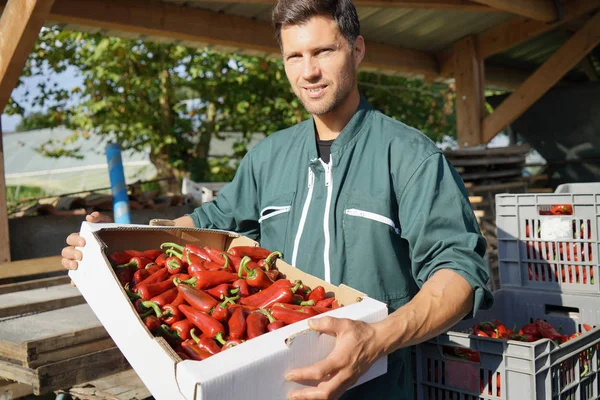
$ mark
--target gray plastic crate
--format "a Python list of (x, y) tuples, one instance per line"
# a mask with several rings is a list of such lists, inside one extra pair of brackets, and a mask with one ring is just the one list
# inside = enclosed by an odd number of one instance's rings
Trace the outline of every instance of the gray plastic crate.
[[(589, 294), (600, 294), (598, 258), (599, 253), (600, 194), (565, 193), (567, 194), (496, 194), (496, 217), (498, 244), (498, 261), (501, 288), (521, 288), (546, 290), (554, 292)], [(573, 215), (546, 215), (553, 205), (565, 205), (571, 208)]]
[[(600, 328), (596, 328), (559, 346), (546, 339), (531, 343), (478, 337), (468, 333), (475, 322), (498, 319), (511, 328), (516, 323), (519, 328), (539, 318), (547, 321), (556, 327), (562, 326), (562, 333), (571, 334), (582, 331), (581, 324), (600, 325), (600, 298), (596, 296), (573, 295), (519, 290), (500, 290), (495, 293), (495, 302), (493, 308), (478, 313), (475, 320), (463, 320), (448, 332), (417, 346), (416, 361), (417, 396), (419, 400), (589, 400), (599, 398), (600, 344)], [(471, 362), (446, 356), (443, 350), (445, 346), (467, 348), (479, 352), (479, 362)]]

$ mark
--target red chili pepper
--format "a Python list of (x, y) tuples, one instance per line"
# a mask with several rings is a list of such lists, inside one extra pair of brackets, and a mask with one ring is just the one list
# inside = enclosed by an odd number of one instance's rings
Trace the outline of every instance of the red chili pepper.
[(300, 283), (298, 283), (293, 289), (286, 286), (277, 286), (274, 284), (267, 288), (253, 295), (246, 297), (240, 298), (240, 304), (254, 306), (260, 308), (268, 308), (273, 304), (278, 302), (285, 303), (289, 303), (293, 301), (295, 290), (299, 287)]
[(178, 294), (178, 292), (177, 288), (173, 287), (174, 288), (170, 289), (159, 295), (152, 297), (151, 300), (152, 301), (156, 303), (161, 307), (162, 307), (174, 301)]
[(124, 251), (119, 251), (111, 253), (108, 257), (113, 262), (117, 265), (122, 265), (128, 263), (132, 257), (145, 257), (144, 253), (136, 250), (122, 250)]
[(143, 300), (148, 300), (155, 296), (159, 295), (172, 288), (174, 284), (172, 279), (169, 279), (162, 282), (149, 284), (143, 283), (139, 284), (137, 288), (137, 292)]
[(156, 249), (150, 249), (142, 252), (143, 253), (143, 257), (153, 260), (155, 260), (162, 254), (163, 254), (162, 250)]
[(204, 335), (200, 338), (195, 335), (195, 329), (191, 329), (190, 334), (193, 340), (195, 341), (199, 348), (208, 352), (212, 355), (216, 354), (222, 351), (221, 349), (214, 340), (218, 340), (221, 344), (225, 344), (221, 334), (218, 334), (216, 339), (212, 339), (212, 338)]
[(585, 331), (590, 331), (594, 328), (593, 327), (587, 324), (582, 324), (582, 328), (583, 327)]
[(189, 320), (187, 319), (183, 319), (179, 321), (172, 324), (170, 328), (175, 332), (181, 340), (186, 340), (190, 338), (191, 337), (189, 333), (191, 329), (195, 328), (194, 327), (193, 323)]
[(525, 325), (520, 329), (519, 333), (522, 334), (528, 334), (533, 336), (540, 337), (541, 335), (537, 326), (534, 322), (530, 324)]
[(272, 252), (266, 249), (260, 247), (246, 246), (237, 246), (229, 249), (228, 253), (238, 257), (242, 258), (246, 256), (254, 260), (258, 260), (267, 258)]
[[(314, 301), (310, 300), (311, 301), (305, 301), (299, 304), (287, 303), (278, 302), (273, 304), (272, 307), (279, 306), (293, 310), (302, 310), (308, 307), (313, 308), (314, 308), (315, 304)], [(332, 310), (328, 309), (326, 310), (330, 311)]]
[(179, 305), (178, 307), (190, 321), (204, 333), (209, 336), (213, 338), (219, 333), (224, 334), (224, 328), (222, 324), (214, 318), (208, 314), (202, 311), (198, 310), (186, 305)]
[(162, 307), (163, 316), (162, 321), (166, 324), (170, 326), (179, 321), (180, 321), (183, 315), (176, 305), (172, 304), (167, 304)]
[[(158, 318), (162, 318), (162, 313), (159, 305), (152, 301), (146, 301), (139, 299), (134, 302), (134, 307), (139, 314), (146, 314), (150, 315), (153, 313)], [(152, 311), (149, 314), (148, 311)]]
[(212, 354), (203, 349), (201, 349), (198, 345), (191, 342), (189, 340), (182, 342), (181, 346), (184, 352), (193, 360), (200, 361), (210, 357)]
[(161, 324), (159, 319), (154, 315), (151, 315), (144, 318), (143, 321), (148, 330), (153, 333), (157, 331), (160, 328)]
[(251, 270), (247, 269), (247, 265), (251, 260), (249, 256), (245, 256), (242, 261), (237, 275), (241, 278), (244, 271), (246, 274), (246, 281), (250, 287), (254, 287), (260, 289), (266, 289), (274, 283), (266, 274), (262, 269), (258, 268)]
[(232, 288), (239, 289), (238, 294), (242, 297), (247, 297), (251, 295), (252, 294), (250, 290), (250, 288), (246, 280), (242, 279), (238, 279), (231, 284)]
[(239, 291), (239, 289), (233, 289), (232, 285), (230, 284), (224, 283), (219, 285), (218, 285), (211, 289), (206, 290), (206, 292), (214, 298), (220, 300), (224, 299), (226, 297), (231, 295), (232, 294), (237, 294)]
[(205, 264), (206, 260), (204, 260), (195, 254), (189, 252), (187, 256), (188, 272), (192, 275), (199, 271), (203, 271), (207, 270), (207, 269), (204, 264)]
[(270, 279), (274, 282), (278, 280), (279, 278), (280, 273), (279, 270), (275, 269), (269, 269), (269, 270), (265, 272)]
[(545, 321), (539, 319), (535, 321), (535, 323), (538, 328), (540, 334), (543, 338), (547, 338), (552, 340), (556, 339), (560, 339), (561, 335), (560, 333), (556, 331), (554, 327)]
[(313, 310), (309, 307), (305, 308), (301, 310), (295, 310), (287, 308), (281, 305), (277, 305), (272, 307), (270, 311), (273, 317), (279, 320), (283, 320), (287, 324), (292, 324), (311, 317), (318, 314)]
[(565, 204), (558, 204), (552, 206), (550, 212), (551, 215), (573, 215), (573, 209), (571, 205)]
[(281, 328), (287, 325), (284, 321), (280, 320), (275, 320), (277, 321), (271, 322), (267, 325), (267, 330), (270, 332)]
[(141, 285), (152, 284), (156, 283), (161, 282), (168, 278), (169, 276), (168, 272), (166, 268), (161, 268), (161, 269), (139, 283), (134, 287), (134, 291), (137, 291), (137, 288)]
[(323, 300), (318, 301), (315, 305), (318, 307), (330, 308), (332, 307), (332, 303), (335, 301), (335, 297), (331, 297)]
[(181, 253), (183, 258), (187, 259), (188, 255), (191, 254), (198, 256), (204, 260), (210, 261), (210, 257), (208, 257), (207, 253), (200, 247), (196, 245), (192, 244), (188, 244), (184, 246), (174, 243), (170, 242), (166, 242), (161, 245), (161, 249), (168, 248), (175, 249)]
[(280, 251), (275, 251), (270, 254), (264, 261), (264, 268), (268, 271), (272, 269), (276, 259), (284, 257), (283, 256), (283, 255)]
[(216, 306), (211, 310), (210, 315), (217, 320), (224, 323), (227, 322), (229, 315), (229, 309), (228, 304), (235, 304), (235, 300), (239, 299), (239, 295), (235, 297), (226, 297), (224, 301)]
[(299, 288), (295, 293), (301, 297), (301, 300), (299, 299), (297, 299), (298, 301), (304, 301), (308, 299), (308, 296), (311, 290), (312, 289), (308, 286), (301, 283), (300, 287)]
[(118, 280), (123, 287), (129, 283), (131, 282), (133, 274), (131, 269), (129, 268), (115, 268), (114, 271), (116, 275)]
[(169, 273), (173, 275), (176, 274), (181, 273), (182, 269), (184, 268), (184, 264), (178, 256), (174, 250), (170, 249), (166, 251), (171, 255), (167, 258), (166, 262), (166, 266)]
[(309, 293), (308, 298), (308, 300), (312, 300), (316, 303), (320, 301), (325, 299), (326, 292), (323, 286), (317, 286)]
[(254, 338), (268, 332), (267, 329), (267, 325), (269, 324), (269, 320), (265, 314), (259, 311), (254, 311), (249, 314), (246, 320), (247, 328), (247, 335), (248, 339)]
[(242, 339), (246, 331), (246, 319), (243, 307), (235, 307), (230, 309), (231, 315), (228, 321), (229, 335), (230, 339)]
[[(152, 274), (146, 269), (141, 269), (136, 271), (133, 274), (133, 278), (132, 283), (134, 286), (138, 284), (150, 276)], [(127, 268), (127, 269), (124, 270), (127, 270), (131, 272), (131, 270)]]
[(211, 261), (224, 267), (226, 260), (229, 260), (226, 253), (224, 251), (215, 249), (207, 246), (203, 248), (210, 258), (210, 262)]
[(239, 278), (236, 274), (224, 271), (201, 271), (188, 280), (182, 281), (184, 283), (194, 286), (199, 289), (208, 289), (223, 283), (230, 283), (235, 281)]
[(190, 286), (180, 283), (176, 280), (178, 292), (183, 295), (188, 304), (197, 309), (203, 311), (207, 313), (216, 306), (218, 305), (218, 301), (204, 291), (199, 289), (196, 289)]
[(165, 266), (166, 260), (168, 258), (167, 254), (163, 253), (161, 253), (155, 260), (155, 264), (161, 267)]

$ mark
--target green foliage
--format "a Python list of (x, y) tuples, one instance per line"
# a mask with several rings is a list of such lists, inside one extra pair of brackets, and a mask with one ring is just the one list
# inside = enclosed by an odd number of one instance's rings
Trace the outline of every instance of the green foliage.
[[(38, 86), (39, 94), (33, 98), (33, 105), (48, 111), (43, 115), (29, 118), (26, 123), (41, 126), (62, 124), (86, 136), (90, 131), (120, 143), (123, 149), (150, 149), (150, 158), (159, 171), (159, 177), (174, 177), (179, 180), (186, 173), (195, 181), (230, 180), (254, 132), (269, 134), (307, 119), (308, 115), (291, 90), (279, 58), (264, 58), (216, 52), (208, 49), (192, 49), (177, 45), (105, 37), (101, 35), (71, 32), (52, 27), (43, 29), (23, 72), (23, 77), (40, 76), (63, 72), (73, 66), (83, 79), (83, 84), (68, 91), (46, 81)], [(445, 134), (454, 135), (452, 107), (447, 107), (453, 96), (447, 87), (434, 88), (431, 84), (397, 77), (388, 77), (362, 72), (359, 77), (360, 88), (374, 106), (390, 116), (422, 130), (436, 141)], [(241, 138), (232, 150), (233, 158), (209, 158), (211, 138), (220, 136), (222, 132), (242, 132)], [(80, 157), (75, 141), (68, 143), (42, 143), (38, 150), (44, 154), (56, 157)], [(23, 114), (24, 107), (12, 99), (7, 109), (8, 113)]]
[(24, 132), (28, 131), (41, 129), (54, 128), (58, 126), (62, 123), (62, 116), (57, 113), (48, 114), (48, 113), (37, 112), (33, 112), (23, 117), (15, 129), (16, 132)]

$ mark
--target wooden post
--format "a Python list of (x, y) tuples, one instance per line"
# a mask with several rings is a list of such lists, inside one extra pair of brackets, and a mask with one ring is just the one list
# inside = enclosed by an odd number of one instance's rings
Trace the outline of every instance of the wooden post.
[(483, 122), (483, 139), (485, 143), (489, 142), (493, 137), (513, 122), (540, 98), (566, 74), (574, 67), (593, 49), (600, 43), (600, 12), (598, 12), (576, 33), (561, 47), (555, 53), (514, 92), (501, 103)]
[(476, 50), (477, 46), (475, 35), (470, 35), (453, 44), (453, 51), (456, 93), (457, 134), (458, 138), (458, 143), (460, 147), (469, 147), (478, 145), (482, 143), (481, 127), (481, 123), (485, 107), (483, 89), (484, 76), (483, 63), (477, 56)]
[(5, 181), (5, 172), (3, 151), (2, 130), (1, 119), (0, 122), (0, 264), (5, 263), (10, 261), (10, 244), (8, 224), (7, 205), (7, 199)]
[[(26, 61), (37, 39), (39, 32), (51, 10), (54, 0), (8, 0), (0, 18), (0, 113), (1, 115), (8, 102), (13, 89), (16, 85)], [(10, 262), (10, 247), (4, 173), (4, 163), (1, 125), (0, 128), (0, 263)]]

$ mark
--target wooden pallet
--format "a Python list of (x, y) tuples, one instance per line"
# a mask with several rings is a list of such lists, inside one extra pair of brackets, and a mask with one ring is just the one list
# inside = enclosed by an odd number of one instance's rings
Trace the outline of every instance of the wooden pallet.
[(43, 259), (21, 261), (0, 265), (0, 378), (20, 383), (17, 387), (12, 383), (0, 386), (0, 390), (23, 390), (23, 384), (30, 388), (32, 393), (39, 395), (68, 388), (123, 371), (130, 368), (122, 354), (76, 288), (71, 283), (60, 263), (60, 257), (50, 257)]

